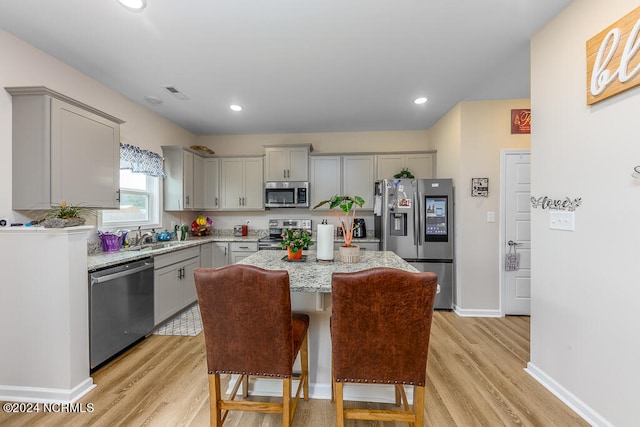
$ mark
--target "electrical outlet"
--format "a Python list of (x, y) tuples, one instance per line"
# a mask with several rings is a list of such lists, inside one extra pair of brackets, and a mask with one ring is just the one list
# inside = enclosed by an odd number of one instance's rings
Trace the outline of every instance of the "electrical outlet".
[(550, 229), (573, 231), (575, 230), (575, 212), (571, 211), (550, 211), (549, 214), (550, 221), (549, 226)]
[(487, 222), (490, 223), (494, 223), (495, 221), (495, 212), (491, 211), (487, 212)]

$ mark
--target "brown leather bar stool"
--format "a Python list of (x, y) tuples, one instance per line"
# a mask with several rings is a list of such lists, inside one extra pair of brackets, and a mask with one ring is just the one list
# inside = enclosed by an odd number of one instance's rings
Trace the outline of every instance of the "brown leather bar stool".
[[(424, 424), (424, 396), (427, 358), (433, 310), (437, 289), (437, 276), (433, 273), (414, 273), (386, 267), (375, 268), (353, 273), (334, 273), (332, 277), (332, 305), (331, 330), (333, 369), (333, 385), (335, 392), (337, 427), (343, 426), (345, 419), (400, 421), (412, 423), (419, 427)], [(391, 384), (395, 386), (396, 405), (404, 404), (404, 408), (399, 410), (385, 410), (344, 408), (343, 383), (380, 384)], [(413, 410), (409, 407), (404, 385), (414, 385)]]
[[(308, 315), (291, 313), (289, 274), (283, 270), (267, 270), (252, 266), (236, 264), (215, 269), (201, 268), (195, 270), (195, 282), (205, 337), (209, 379), (211, 426), (221, 426), (230, 410), (282, 413), (282, 426), (289, 426), (294, 417), (300, 393), (302, 388), (304, 400), (308, 400), (308, 355), (307, 334), (309, 319)], [(234, 401), (241, 381), (246, 397), (249, 376), (269, 377), (283, 380), (283, 403), (274, 403), (250, 401)], [(238, 380), (228, 399), (224, 400), (220, 388), (220, 374), (240, 374)], [(299, 352), (302, 371), (294, 400), (290, 399), (294, 362)]]

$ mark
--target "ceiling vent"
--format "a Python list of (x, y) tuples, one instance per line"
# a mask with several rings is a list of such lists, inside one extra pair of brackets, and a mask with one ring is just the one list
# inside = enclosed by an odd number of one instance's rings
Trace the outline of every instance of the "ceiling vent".
[(177, 98), (181, 100), (188, 100), (189, 98), (188, 96), (181, 92), (173, 86), (163, 86), (167, 91)]

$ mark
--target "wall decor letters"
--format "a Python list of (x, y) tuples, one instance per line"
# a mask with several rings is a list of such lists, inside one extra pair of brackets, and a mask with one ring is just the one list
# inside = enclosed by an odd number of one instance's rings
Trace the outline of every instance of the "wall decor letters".
[(553, 199), (547, 196), (537, 198), (532, 196), (531, 199), (531, 204), (532, 208), (539, 208), (553, 210), (573, 211), (582, 204), (582, 198), (576, 198), (572, 200), (568, 197), (566, 197), (563, 199)]
[(591, 105), (634, 87), (640, 84), (640, 40), (639, 36), (640, 30), (640, 6), (587, 41), (586, 47), (587, 65), (587, 105)]

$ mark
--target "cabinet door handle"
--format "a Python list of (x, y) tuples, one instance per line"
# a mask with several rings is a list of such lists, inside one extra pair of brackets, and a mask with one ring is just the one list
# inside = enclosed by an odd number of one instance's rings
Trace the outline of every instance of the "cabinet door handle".
[(215, 197), (215, 200), (214, 205), (217, 206), (218, 206), (218, 197)]
[(121, 201), (121, 190), (118, 189), (116, 192), (116, 201), (119, 202)]
[(185, 205), (188, 206), (190, 205), (190, 196), (186, 196), (185, 202), (186, 201)]

